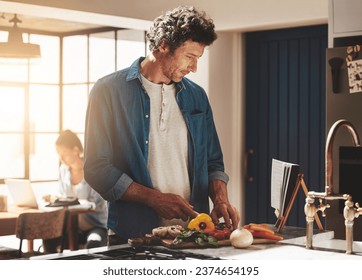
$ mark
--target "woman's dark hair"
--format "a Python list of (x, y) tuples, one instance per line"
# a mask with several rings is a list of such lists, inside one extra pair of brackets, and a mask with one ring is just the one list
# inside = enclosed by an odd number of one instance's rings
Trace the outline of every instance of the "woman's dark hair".
[(81, 154), (83, 152), (83, 148), (82, 144), (80, 140), (76, 134), (70, 130), (65, 130), (63, 131), (62, 131), (57, 139), (55, 144), (57, 145), (61, 145), (71, 149), (75, 148), (73, 147), (78, 147), (78, 148)]
[(181, 6), (160, 16), (155, 19), (152, 26), (146, 36), (149, 42), (149, 47), (150, 51), (156, 51), (160, 46), (163, 40), (170, 49), (171, 54), (186, 41), (191, 40), (195, 42), (203, 44), (207, 46), (211, 45), (216, 40), (217, 36), (215, 32), (213, 20), (206, 16), (205, 12), (198, 11), (193, 7)]

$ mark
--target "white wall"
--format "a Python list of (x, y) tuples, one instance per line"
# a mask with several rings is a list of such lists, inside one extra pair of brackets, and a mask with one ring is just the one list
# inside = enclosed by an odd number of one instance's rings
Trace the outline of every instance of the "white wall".
[(210, 48), (209, 81), (209, 94), (210, 102), (213, 107), (214, 116), (224, 154), (225, 168), (230, 177), (229, 188), (229, 196), (231, 203), (237, 207), (243, 216), (242, 205), (243, 197), (242, 178), (243, 174), (242, 165), (242, 152), (244, 145), (244, 140), (242, 136), (243, 124), (244, 105), (242, 91), (242, 43), (240, 34), (233, 32), (218, 32), (218, 38)]
[(150, 25), (150, 21), (164, 11), (182, 4), (195, 6), (206, 11), (214, 20), (219, 37), (200, 61), (199, 73), (190, 77), (201, 84), (208, 91), (211, 103), (213, 107), (214, 115), (224, 153), (226, 170), (230, 176), (229, 193), (230, 199), (244, 216), (243, 201), (244, 186), (242, 165), (244, 152), (244, 108), (243, 53), (242, 32), (328, 23), (328, 0), (187, 0), (154, 0), (150, 1), (136, 0), (131, 1), (127, 0), (80, 0), (74, 1), (54, 0), (0, 1), (0, 11), (21, 13), (30, 15), (105, 25), (112, 25), (118, 27), (130, 27), (147, 30)]

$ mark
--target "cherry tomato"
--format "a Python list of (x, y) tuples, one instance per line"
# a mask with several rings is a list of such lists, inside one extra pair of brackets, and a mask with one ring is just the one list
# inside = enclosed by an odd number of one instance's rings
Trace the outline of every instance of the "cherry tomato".
[(224, 237), (225, 239), (229, 239), (231, 232), (231, 230), (227, 228), (225, 228), (224, 230), (223, 228)]
[(214, 231), (213, 235), (217, 240), (221, 240), (225, 239), (225, 233), (221, 230), (218, 230)]

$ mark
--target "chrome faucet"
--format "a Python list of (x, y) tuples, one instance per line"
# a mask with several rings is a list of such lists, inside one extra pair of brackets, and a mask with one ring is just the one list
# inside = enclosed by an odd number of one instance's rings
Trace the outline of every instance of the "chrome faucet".
[[(321, 200), (345, 200), (344, 214), (346, 230), (346, 254), (352, 254), (353, 236), (353, 230), (354, 218), (355, 218), (362, 214), (362, 210), (357, 203), (356, 205), (357, 209), (353, 207), (352, 197), (347, 194), (336, 194), (333, 189), (333, 142), (338, 128), (343, 127), (347, 128), (352, 138), (354, 146), (360, 146), (360, 140), (355, 128), (350, 122), (344, 119), (342, 119), (335, 122), (330, 129), (327, 137), (325, 155), (325, 162), (326, 166), (325, 171), (325, 182), (326, 180), (325, 192), (309, 192), (306, 201), (305, 210), (307, 226), (306, 235), (306, 248), (312, 249), (314, 213), (321, 211), (325, 217), (324, 209), (331, 207), (327, 204), (323, 205)], [(314, 204), (314, 198), (319, 198), (320, 204), (317, 208)]]

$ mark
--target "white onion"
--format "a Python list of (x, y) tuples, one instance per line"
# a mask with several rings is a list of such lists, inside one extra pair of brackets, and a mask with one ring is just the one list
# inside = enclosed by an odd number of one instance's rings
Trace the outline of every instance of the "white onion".
[(236, 248), (245, 248), (249, 246), (253, 243), (253, 235), (246, 229), (240, 228), (242, 229), (236, 229), (231, 233), (230, 237), (231, 245)]

